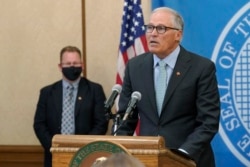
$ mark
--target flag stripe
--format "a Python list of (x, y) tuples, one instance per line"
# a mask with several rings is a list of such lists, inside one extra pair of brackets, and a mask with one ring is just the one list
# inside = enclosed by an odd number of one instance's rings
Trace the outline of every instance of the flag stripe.
[[(121, 31), (119, 49), (117, 68), (116, 83), (118, 84), (122, 84), (124, 75), (125, 67), (129, 59), (130, 59), (140, 54), (144, 53), (148, 51), (147, 42), (146, 44), (145, 29), (144, 24), (143, 15), (141, 7), (141, 0), (124, 0), (123, 15), (122, 20)], [(139, 134), (139, 130), (138, 125), (135, 132), (135, 135)], [(139, 121), (138, 120), (138, 124), (139, 126)]]

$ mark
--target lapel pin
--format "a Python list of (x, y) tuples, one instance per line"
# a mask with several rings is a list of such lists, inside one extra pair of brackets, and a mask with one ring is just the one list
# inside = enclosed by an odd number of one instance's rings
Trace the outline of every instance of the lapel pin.
[(180, 72), (176, 72), (176, 75), (179, 76), (182, 74)]
[(82, 97), (80, 96), (79, 95), (78, 100), (82, 100)]

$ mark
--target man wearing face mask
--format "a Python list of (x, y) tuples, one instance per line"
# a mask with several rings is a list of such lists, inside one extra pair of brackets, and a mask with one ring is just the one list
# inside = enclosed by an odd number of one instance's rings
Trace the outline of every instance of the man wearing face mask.
[(60, 53), (60, 64), (58, 65), (59, 69), (62, 73), (62, 80), (56, 82), (41, 89), (34, 118), (34, 125), (33, 125), (35, 133), (41, 144), (44, 148), (44, 167), (52, 167), (52, 157), (50, 150), (52, 139), (55, 134), (76, 134), (103, 135), (107, 132), (108, 122), (105, 117), (104, 103), (106, 99), (102, 86), (87, 79), (81, 76), (82, 71), (84, 68), (81, 59), (81, 52), (77, 47), (71, 46), (65, 46)]

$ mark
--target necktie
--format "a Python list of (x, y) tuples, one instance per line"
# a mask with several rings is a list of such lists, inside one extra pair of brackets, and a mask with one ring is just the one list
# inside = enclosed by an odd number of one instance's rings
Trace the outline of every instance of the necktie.
[(166, 85), (167, 87), (166, 82), (167, 78), (166, 63), (162, 60), (158, 62), (159, 68), (159, 73), (156, 83), (156, 98), (158, 114), (160, 116), (162, 108), (162, 106), (166, 90)]
[(64, 134), (74, 134), (74, 106), (73, 93), (74, 87), (71, 85), (69, 85), (66, 89), (64, 96), (63, 103), (62, 121), (62, 126), (61, 133)]

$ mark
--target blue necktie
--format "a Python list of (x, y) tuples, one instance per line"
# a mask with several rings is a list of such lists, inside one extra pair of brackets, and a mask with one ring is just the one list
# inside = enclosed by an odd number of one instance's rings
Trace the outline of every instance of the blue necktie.
[(62, 121), (61, 132), (63, 134), (73, 134), (75, 133), (74, 124), (74, 106), (73, 93), (74, 87), (71, 85), (69, 85), (66, 89), (64, 96), (63, 103)]
[(155, 86), (156, 94), (156, 98), (158, 114), (160, 116), (162, 108), (164, 98), (166, 90), (167, 84), (167, 78), (166, 63), (162, 60), (158, 62), (159, 74), (156, 81), (156, 88)]

